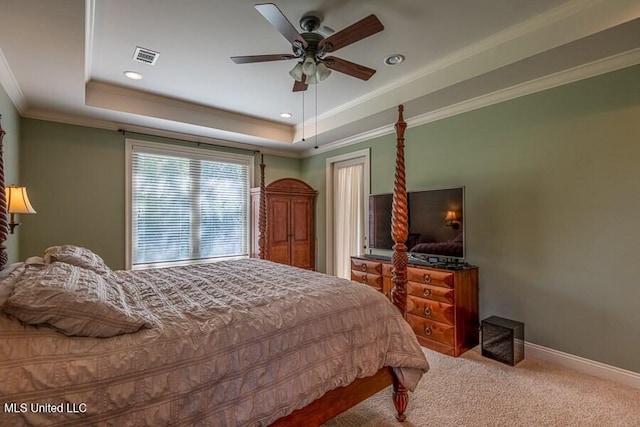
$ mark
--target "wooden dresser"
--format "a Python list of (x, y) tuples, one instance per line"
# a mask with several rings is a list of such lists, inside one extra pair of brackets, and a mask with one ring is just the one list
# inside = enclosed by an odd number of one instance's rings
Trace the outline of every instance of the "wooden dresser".
[[(308, 269), (315, 270), (315, 243), (314, 218), (316, 191), (303, 181), (293, 178), (284, 178), (274, 181), (265, 187), (267, 214), (266, 247), (267, 259), (276, 262)], [(258, 257), (258, 228), (260, 196), (260, 188), (253, 188), (251, 192), (252, 216), (252, 230), (251, 257)]]
[[(445, 270), (410, 263), (407, 269), (407, 308), (406, 319), (414, 331), (421, 345), (448, 355), (458, 356), (479, 343), (478, 278), (478, 267), (472, 266), (457, 270)], [(392, 272), (393, 266), (391, 261), (355, 257), (351, 257), (351, 279), (374, 287), (390, 298), (392, 286)]]

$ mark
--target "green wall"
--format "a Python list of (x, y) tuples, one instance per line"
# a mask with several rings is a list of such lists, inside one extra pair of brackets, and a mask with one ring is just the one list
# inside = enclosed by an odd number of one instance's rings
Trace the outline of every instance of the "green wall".
[(35, 255), (42, 255), (46, 248), (53, 245), (74, 244), (91, 248), (101, 255), (107, 264), (113, 268), (124, 267), (125, 223), (125, 192), (124, 139), (118, 132), (23, 118), (21, 136), (21, 179), (28, 187), (31, 201), (37, 211), (36, 215), (24, 216), (20, 253), (22, 258)]
[[(48, 246), (63, 244), (74, 244), (90, 248), (102, 256), (107, 264), (115, 270), (125, 267), (125, 137), (120, 132), (23, 118), (20, 142), (22, 163), (21, 178), (22, 184), (28, 186), (30, 198), (37, 211), (37, 215), (22, 215), (20, 259), (35, 255), (41, 255)], [(300, 160), (265, 155), (265, 180), (269, 182), (285, 176), (300, 177)], [(127, 138), (150, 140), (162, 143), (191, 146), (195, 144), (168, 139), (145, 137), (131, 133)], [(259, 185), (259, 155), (255, 154), (254, 184)], [(221, 149), (201, 143), (201, 149)], [(247, 153), (252, 153), (240, 150), (225, 150)]]
[[(465, 185), (466, 191), (466, 228), (468, 261), (480, 267), (480, 318), (498, 315), (525, 322), (526, 341), (640, 373), (640, 285), (640, 228), (640, 66), (626, 69), (549, 90), (407, 130), (406, 143), (407, 187), (411, 190)], [(335, 151), (305, 159), (302, 166), (303, 178), (320, 191), (317, 207), (320, 270), (325, 267), (325, 158), (371, 147), (372, 193), (387, 192), (393, 189), (395, 135), (388, 135)]]
[[(264, 155), (265, 173), (265, 183), (268, 184), (280, 178), (301, 178), (301, 163), (299, 159), (283, 157), (272, 155)], [(260, 184), (260, 170), (259, 166), (260, 162), (260, 156), (256, 154), (255, 163), (254, 186), (258, 187)]]
[[(0, 84), (0, 106), (1, 124), (5, 134), (3, 141), (3, 157), (4, 163), (5, 185), (26, 185), (20, 180), (19, 157), (20, 125), (20, 117), (16, 108), (2, 86)], [(16, 227), (14, 234), (9, 234), (5, 243), (9, 264), (21, 260), (19, 256), (19, 244), (21, 233), (21, 227)], [(30, 215), (18, 215), (15, 220), (19, 222), (24, 218)]]

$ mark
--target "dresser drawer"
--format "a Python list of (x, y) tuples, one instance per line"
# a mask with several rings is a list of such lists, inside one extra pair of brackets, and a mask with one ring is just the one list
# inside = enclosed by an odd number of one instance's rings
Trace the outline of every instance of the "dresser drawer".
[(436, 270), (416, 268), (414, 267), (407, 267), (407, 279), (413, 282), (427, 284), (444, 287), (452, 288), (454, 284), (454, 274), (450, 272)]
[(454, 290), (449, 288), (407, 281), (407, 294), (423, 298), (427, 298), (436, 301), (444, 302), (450, 304), (454, 304)]
[(351, 279), (358, 282), (370, 285), (371, 286), (382, 289), (382, 276), (378, 274), (372, 274), (365, 272), (353, 270), (351, 272)]
[(434, 340), (447, 345), (454, 346), (454, 334), (455, 330), (454, 326), (449, 325), (442, 323), (425, 319), (421, 317), (407, 314), (407, 320), (411, 326), (414, 332), (417, 336)]
[(366, 273), (381, 275), (382, 273), (382, 263), (377, 261), (373, 261), (361, 259), (351, 258), (351, 270)]
[(392, 263), (384, 263), (382, 266), (382, 272), (383, 276), (388, 277), (392, 277), (394, 268)]
[(451, 325), (455, 325), (455, 313), (454, 306), (452, 305), (409, 295), (407, 299), (407, 313), (417, 316)]

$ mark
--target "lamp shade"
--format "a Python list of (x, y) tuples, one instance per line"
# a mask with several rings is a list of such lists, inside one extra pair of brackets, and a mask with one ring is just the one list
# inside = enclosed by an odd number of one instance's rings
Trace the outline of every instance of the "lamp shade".
[(302, 63), (298, 62), (289, 72), (290, 76), (295, 80), (299, 82), (301, 82), (303, 73), (302, 67)]
[(447, 213), (445, 219), (447, 221), (457, 221), (457, 216), (455, 211), (447, 211)]
[(317, 70), (316, 74), (318, 81), (322, 81), (326, 79), (331, 74), (331, 70), (323, 63), (321, 62), (317, 64)]
[(36, 213), (29, 200), (27, 193), (26, 187), (9, 186), (5, 188), (6, 193), (7, 209), (8, 213), (21, 213), (19, 214), (28, 213)]
[(318, 84), (317, 73), (311, 75), (306, 77), (305, 82), (305, 83), (310, 84)]
[(307, 55), (302, 64), (302, 69), (303, 73), (307, 76), (311, 76), (315, 74), (317, 69), (316, 63), (313, 57)]

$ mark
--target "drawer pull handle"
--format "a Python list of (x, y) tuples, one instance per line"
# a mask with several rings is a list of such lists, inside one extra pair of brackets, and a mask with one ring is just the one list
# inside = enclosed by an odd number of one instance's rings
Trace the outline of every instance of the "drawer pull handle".
[(428, 336), (430, 336), (432, 333), (432, 331), (430, 327), (426, 326), (424, 328), (424, 334)]
[(368, 284), (368, 279), (366, 274), (364, 275), (363, 276), (363, 283)]
[(366, 271), (367, 267), (367, 266), (364, 262), (361, 266), (362, 271)]
[(432, 314), (432, 310), (431, 307), (427, 306), (424, 309), (424, 313), (426, 316), (430, 316)]
[(431, 296), (431, 291), (428, 289), (424, 289), (423, 294), (426, 297)]
[(425, 274), (424, 277), (424, 282), (426, 283), (430, 283), (432, 279), (430, 274)]

